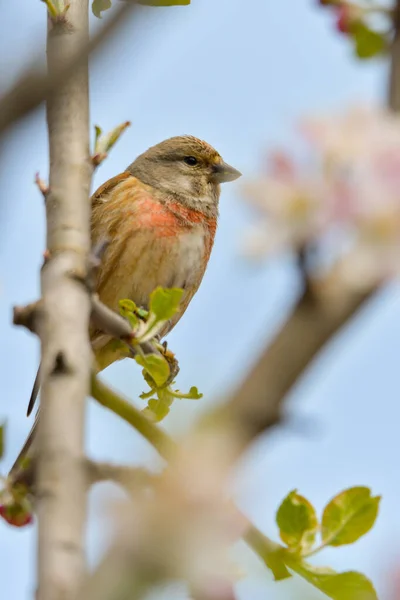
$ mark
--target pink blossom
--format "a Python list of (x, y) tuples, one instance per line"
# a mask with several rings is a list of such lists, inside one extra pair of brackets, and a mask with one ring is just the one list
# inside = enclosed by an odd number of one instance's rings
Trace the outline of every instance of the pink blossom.
[(249, 232), (246, 247), (248, 254), (258, 256), (303, 248), (310, 244), (323, 248), (323, 238), (332, 231), (342, 231), (345, 235), (337, 237), (347, 242), (337, 245), (337, 266), (346, 281), (379, 282), (399, 274), (400, 264), (400, 118), (386, 110), (361, 107), (355, 107), (340, 115), (308, 118), (301, 122), (300, 132), (309, 149), (307, 169), (296, 166), (290, 156), (281, 152), (272, 155), (267, 173), (257, 180), (249, 182), (244, 188), (246, 199), (259, 215), (257, 225)]

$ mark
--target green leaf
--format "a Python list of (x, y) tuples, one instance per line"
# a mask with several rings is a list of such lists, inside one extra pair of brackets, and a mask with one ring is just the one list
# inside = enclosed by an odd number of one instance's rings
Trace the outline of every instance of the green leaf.
[(288, 578), (292, 577), (292, 575), (285, 565), (283, 558), (283, 550), (278, 550), (275, 552), (271, 552), (266, 555), (264, 559), (266, 565), (271, 571), (273, 575), (275, 581), (281, 581)]
[(122, 134), (131, 124), (129, 121), (127, 121), (117, 126), (106, 134), (102, 134), (101, 128), (95, 127), (96, 132), (95, 145), (95, 153), (98, 154), (108, 153), (118, 140)]
[(6, 425), (4, 422), (1, 426), (0, 424), (0, 459), (2, 459), (4, 453), (5, 445), (5, 431)]
[(190, 5), (190, 0), (139, 0), (139, 4), (146, 5), (146, 6), (163, 7), (171, 6), (184, 5)]
[(314, 508), (309, 501), (294, 490), (284, 499), (277, 512), (276, 517), (276, 521), (280, 531), (280, 536), (282, 540), (289, 548), (300, 552), (309, 550), (313, 546), (318, 528), (318, 519)]
[(127, 121), (123, 123), (114, 128), (108, 135), (107, 146), (107, 151), (108, 151), (113, 147), (120, 137), (125, 130), (129, 127), (130, 127), (131, 123), (130, 121)]
[(152, 397), (156, 394), (156, 390), (154, 389), (152, 389), (147, 392), (143, 392), (139, 397), (144, 400)]
[(384, 53), (388, 46), (385, 34), (372, 30), (364, 23), (361, 21), (357, 21), (352, 26), (351, 31), (351, 35), (354, 40), (356, 55), (362, 59), (368, 59)]
[(288, 553), (286, 549), (267, 538), (258, 528), (251, 526), (245, 535), (244, 538), (247, 543), (272, 572), (275, 580), (278, 581), (292, 577), (292, 575), (285, 565), (285, 560)]
[(146, 310), (142, 308), (137, 308), (136, 313), (139, 317), (143, 319), (147, 319), (149, 315), (149, 312)]
[(130, 324), (133, 329), (138, 325), (138, 319), (135, 313), (136, 311), (136, 304), (132, 301), (128, 299), (124, 299), (119, 301), (119, 307), (121, 316), (122, 316), (128, 320)]
[(376, 592), (372, 583), (363, 574), (353, 571), (337, 573), (331, 569), (322, 567), (315, 567), (303, 561), (296, 562), (294, 558), (287, 562), (289, 567), (329, 597), (335, 600), (378, 600)]
[(199, 392), (197, 387), (193, 386), (192, 386), (187, 394), (183, 393), (182, 393), (178, 390), (170, 390), (171, 395), (176, 398), (181, 399), (187, 399), (198, 400), (202, 398), (203, 394)]
[(99, 18), (101, 18), (101, 13), (111, 8), (111, 0), (93, 0), (92, 5), (92, 11), (95, 16)]
[(142, 412), (153, 422), (159, 422), (163, 420), (170, 412), (170, 407), (172, 403), (172, 398), (169, 402), (166, 398), (154, 398), (149, 400), (148, 405)]
[(322, 518), (322, 540), (325, 545), (338, 546), (353, 543), (368, 532), (373, 526), (377, 516), (380, 500), (380, 496), (372, 497), (370, 488), (360, 486), (347, 489), (332, 499), (324, 510)]
[(157, 387), (164, 385), (168, 379), (170, 375), (170, 371), (168, 363), (163, 357), (155, 354), (149, 354), (147, 355), (139, 355), (135, 356), (136, 362), (144, 368), (150, 375), (154, 381)]
[(137, 310), (137, 306), (135, 302), (129, 299), (121, 299), (123, 300), (119, 300), (119, 305), (120, 311), (129, 312), (134, 312)]
[(97, 146), (98, 140), (102, 134), (102, 129), (97, 125), (94, 126), (95, 132), (95, 147)]
[(166, 321), (172, 318), (176, 314), (179, 309), (179, 305), (183, 294), (183, 289), (175, 288), (168, 289), (159, 287), (154, 290), (150, 296), (150, 315), (155, 317), (155, 323), (162, 321)]

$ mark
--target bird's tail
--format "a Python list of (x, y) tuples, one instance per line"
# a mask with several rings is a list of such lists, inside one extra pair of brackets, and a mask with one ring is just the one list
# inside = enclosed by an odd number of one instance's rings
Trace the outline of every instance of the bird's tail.
[(23, 446), (9, 472), (8, 477), (12, 480), (17, 479), (21, 468), (24, 469), (24, 459), (29, 456), (29, 452), (31, 448), (35, 438), (38, 421), (39, 411), (38, 411), (35, 417), (35, 420), (33, 425)]
[(40, 366), (39, 366), (34, 383), (31, 394), (27, 410), (27, 416), (31, 416), (30, 415), (33, 409), (39, 392), (40, 386)]
[[(38, 412), (36, 415), (34, 423), (26, 440), (14, 463), (9, 472), (9, 476), (12, 480), (16, 477), (19, 470), (23, 465), (23, 459), (27, 457), (33, 441), (35, 436), (38, 420)], [(39, 366), (34, 383), (31, 394), (27, 410), (27, 416), (29, 416), (33, 409), (39, 392), (40, 386), (40, 366)]]

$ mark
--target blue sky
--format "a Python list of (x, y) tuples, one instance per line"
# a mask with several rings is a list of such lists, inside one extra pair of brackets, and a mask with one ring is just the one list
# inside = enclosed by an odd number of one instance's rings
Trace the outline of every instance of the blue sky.
[[(380, 100), (385, 94), (386, 67), (381, 61), (362, 65), (353, 59), (348, 42), (335, 33), (329, 15), (312, 0), (251, 0), (194, 0), (190, 8), (147, 10), (133, 23), (126, 23), (119, 39), (91, 69), (91, 118), (106, 130), (129, 118), (133, 124), (95, 176), (94, 186), (119, 172), (147, 147), (171, 135), (189, 133), (207, 140), (247, 177), (256, 173), (266, 148), (293, 143), (292, 125), (300, 115), (317, 110), (336, 110), (358, 100)], [(275, 537), (274, 512), (282, 497), (296, 487), (320, 509), (337, 491), (361, 483), (384, 497), (375, 530), (353, 546), (328, 550), (317, 560), (338, 569), (360, 569), (373, 579), (382, 597), (389, 592), (388, 573), (400, 562), (398, 504), (400, 489), (398, 457), (400, 321), (398, 317), (399, 290), (394, 285), (372, 300), (316, 360), (288, 400), (289, 423), (265, 439), (260, 439), (241, 463), (237, 501), (268, 535)], [(169, 431), (183, 431), (207, 403), (222, 395), (240, 378), (261, 347), (288, 314), (298, 288), (291, 265), (283, 260), (256, 266), (247, 264), (240, 254), (240, 241), (251, 214), (240, 197), (239, 186), (232, 184), (223, 189), (220, 226), (212, 259), (203, 286), (168, 342), (180, 359), (179, 388), (197, 385), (206, 394), (201, 403), (179, 404), (165, 423)], [(38, 271), (44, 246), (44, 211), (41, 197), (32, 182), (35, 171), (48, 175), (46, 130), (43, 110), (14, 129), (1, 165), (2, 201), (0, 251), (1, 417), (8, 420), (7, 452), (1, 468), (6, 472), (31, 425), (24, 415), (38, 360), (38, 342), (32, 335), (11, 326), (11, 306), (35, 299), (39, 292)], [(17, 0), (4, 6), (0, 29), (1, 88), (6, 85), (31, 56), (31, 49), (44, 47), (45, 9), (43, 3)], [(94, 458), (145, 464), (156, 456), (144, 441), (133, 435), (127, 426), (91, 402), (88, 412), (87, 449)], [(24, 600), (32, 597), (34, 587), (35, 529), (15, 531), (0, 523), (0, 575), (4, 596)], [(243, 547), (237, 553), (249, 567), (249, 576), (239, 584), (239, 600), (260, 600), (267, 597), (320, 597), (307, 586), (291, 587), (292, 583), (270, 584), (270, 577)], [(105, 378), (134, 399), (143, 389), (139, 369), (128, 360), (108, 368)], [(96, 561), (105, 533), (92, 518), (88, 534), (91, 558)], [(110, 489), (104, 485), (91, 495), (93, 512)], [(247, 317), (237, 314), (241, 306)]]

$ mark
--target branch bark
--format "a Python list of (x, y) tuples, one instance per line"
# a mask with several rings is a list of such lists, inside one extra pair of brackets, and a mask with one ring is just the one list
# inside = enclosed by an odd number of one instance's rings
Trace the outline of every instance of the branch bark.
[(396, 112), (400, 112), (400, 0), (396, 0), (396, 5), (394, 11), (394, 38), (392, 44), (391, 50), (389, 91), (388, 98), (388, 104), (391, 109)]
[(75, 595), (85, 573), (83, 537), (86, 515), (86, 475), (83, 451), (85, 400), (89, 392), (92, 358), (88, 335), (91, 305), (89, 292), (85, 284), (90, 246), (90, 212), (89, 195), (92, 169), (89, 148), (88, 62), (83, 50), (88, 44), (88, 0), (71, 0), (67, 23), (49, 23), (47, 47), (49, 81), (58, 80), (59, 74), (70, 65), (79, 52), (82, 56), (73, 73), (48, 99), (47, 108), (50, 154), (50, 188), (46, 203), (47, 231), (47, 247), (51, 257), (41, 270), (42, 307), (38, 329), (42, 347), (41, 377), (42, 381), (41, 414), (38, 427), (37, 486), (39, 528), (38, 545), (38, 600), (68, 600)]

